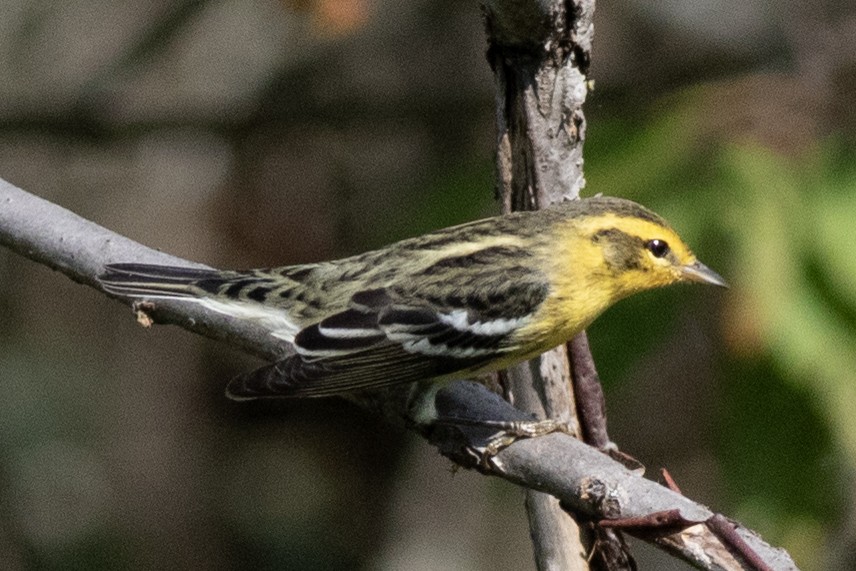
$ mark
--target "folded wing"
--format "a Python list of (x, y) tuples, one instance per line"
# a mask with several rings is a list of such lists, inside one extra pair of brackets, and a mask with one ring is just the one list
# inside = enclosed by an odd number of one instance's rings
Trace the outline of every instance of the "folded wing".
[(252, 398), (270, 396), (313, 397), (367, 389), (376, 389), (397, 384), (443, 377), (459, 372), (463, 374), (476, 370), (518, 347), (508, 342), (512, 334), (526, 318), (480, 321), (477, 315), (460, 308), (440, 307), (426, 303), (414, 305), (395, 300), (396, 296), (386, 289), (361, 291), (353, 297), (349, 308), (300, 331), (295, 338), (297, 354), (277, 363), (238, 377), (229, 384), (228, 393), (235, 398)]

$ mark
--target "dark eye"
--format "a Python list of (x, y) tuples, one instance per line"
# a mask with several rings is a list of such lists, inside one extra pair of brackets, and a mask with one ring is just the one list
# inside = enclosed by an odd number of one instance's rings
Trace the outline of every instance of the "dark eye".
[(670, 249), (668, 243), (662, 240), (658, 239), (654, 239), (646, 242), (646, 247), (655, 257), (660, 258), (664, 257), (669, 253)]

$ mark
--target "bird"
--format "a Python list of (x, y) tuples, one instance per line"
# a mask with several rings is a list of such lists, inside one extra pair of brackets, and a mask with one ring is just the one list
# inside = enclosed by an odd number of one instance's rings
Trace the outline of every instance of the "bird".
[(633, 294), (685, 281), (728, 287), (724, 278), (699, 261), (665, 219), (635, 202), (620, 198), (597, 196), (572, 200), (539, 210), (516, 212), (461, 224), (343, 259), (273, 268), (227, 271), (132, 263), (109, 264), (98, 278), (103, 290), (115, 295), (146, 300), (175, 299), (195, 303), (238, 320), (252, 320), (269, 331), (271, 335), (293, 345), (295, 352), (279, 361), (231, 380), (226, 395), (239, 400), (267, 397), (318, 397), (348, 394), (419, 381), (444, 381), (476, 377), (532, 358), (571, 339), (614, 303)]

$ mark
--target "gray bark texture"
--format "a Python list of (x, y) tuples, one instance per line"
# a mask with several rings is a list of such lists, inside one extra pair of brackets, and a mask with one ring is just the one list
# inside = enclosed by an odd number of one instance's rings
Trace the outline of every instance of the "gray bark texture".
[[(497, 180), (504, 211), (537, 209), (565, 200), (576, 199), (585, 183), (583, 172), (583, 149), (585, 122), (582, 107), (587, 94), (586, 71), (590, 57), (594, 8), (594, 1), (553, 1), (497, 0), (484, 3), (490, 59), (496, 82), (497, 134)], [(504, 376), (514, 405), (540, 418), (563, 421), (580, 435), (566, 347), (558, 347), (533, 361), (510, 368)], [(531, 489), (527, 491), (526, 505), (536, 564), (539, 570), (590, 569), (588, 554), (591, 550), (594, 538), (586, 528), (578, 525), (553, 497)]]

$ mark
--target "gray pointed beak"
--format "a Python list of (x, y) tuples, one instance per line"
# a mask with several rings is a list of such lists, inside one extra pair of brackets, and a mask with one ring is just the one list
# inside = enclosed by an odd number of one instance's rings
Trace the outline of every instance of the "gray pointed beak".
[(729, 287), (726, 281), (719, 274), (697, 260), (695, 263), (681, 267), (681, 272), (684, 278), (689, 281), (713, 285), (726, 288)]

